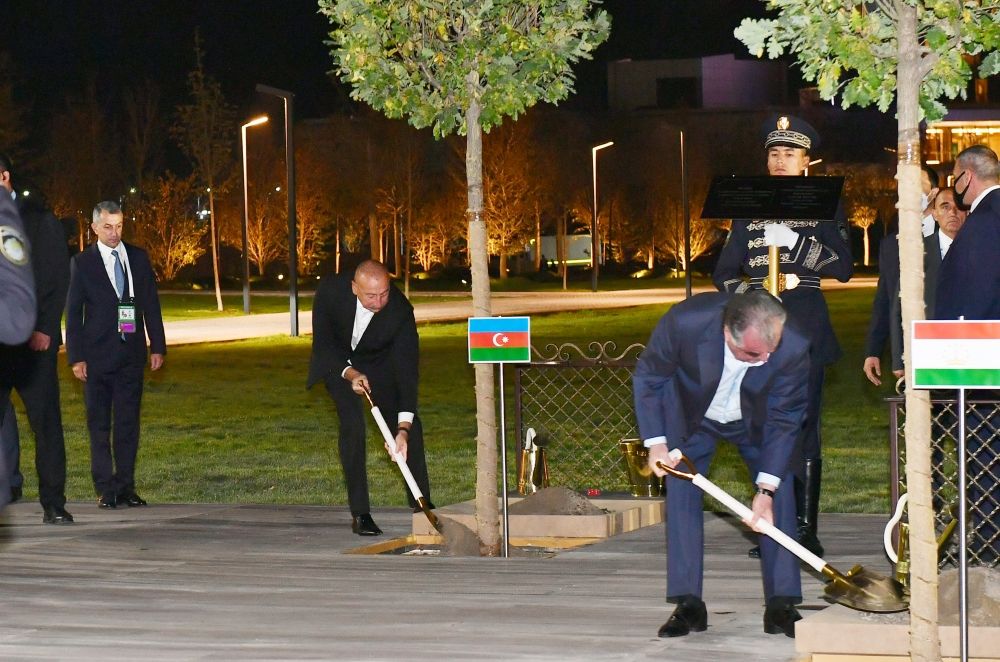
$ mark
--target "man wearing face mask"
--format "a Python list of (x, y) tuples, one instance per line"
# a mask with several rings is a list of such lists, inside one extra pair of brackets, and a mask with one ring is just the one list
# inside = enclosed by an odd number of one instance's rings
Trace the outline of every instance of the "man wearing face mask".
[[(996, 153), (984, 145), (975, 145), (964, 150), (958, 155), (953, 171), (953, 187), (956, 203), (969, 208), (969, 214), (942, 263), (938, 277), (933, 319), (1000, 320), (1000, 162)], [(997, 463), (1000, 452), (1000, 416), (995, 415), (995, 404), (968, 405), (966, 419), (968, 463), (968, 499), (974, 534), (968, 546), (974, 561), (986, 565), (996, 565), (1000, 560), (1000, 498)], [(975, 399), (998, 400), (999, 392), (976, 390)]]
[[(831, 277), (845, 283), (853, 275), (853, 267), (842, 212), (838, 209), (838, 218), (833, 220), (770, 220), (766, 219), (734, 220), (713, 275), (714, 284), (722, 291), (740, 293), (750, 289), (763, 289), (768, 273), (768, 245), (779, 245), (781, 274), (795, 277), (786, 280), (787, 288), (779, 294), (791, 322), (806, 334), (810, 342), (809, 404), (801, 435), (803, 466), (797, 467), (795, 484), (799, 542), (821, 557), (824, 551), (817, 536), (817, 529), (822, 469), (820, 427), (821, 400), (825, 366), (841, 357), (841, 350), (829, 318), (828, 308), (820, 287), (820, 277)], [(767, 121), (762, 132), (769, 176), (804, 176), (810, 161), (810, 151), (818, 144), (819, 136), (811, 125), (798, 117), (780, 116)], [(755, 557), (760, 553), (755, 547), (750, 554)]]
[(956, 204), (971, 211), (942, 264), (938, 280), (938, 302), (934, 315), (934, 319), (957, 319), (1000, 320), (1000, 192), (1000, 166), (996, 152), (983, 145), (976, 145), (963, 150), (957, 157), (953, 172), (953, 187)]

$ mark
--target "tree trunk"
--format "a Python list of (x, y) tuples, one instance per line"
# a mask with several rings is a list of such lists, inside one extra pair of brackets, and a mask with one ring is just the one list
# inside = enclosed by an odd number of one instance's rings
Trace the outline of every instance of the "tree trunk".
[(560, 217), (557, 232), (557, 257), (559, 264), (562, 281), (562, 290), (567, 290), (568, 271), (567, 262), (568, 257), (567, 254), (568, 250), (567, 241), (567, 212), (564, 210)]
[[(497, 556), (500, 549), (500, 528), (497, 489), (497, 430), (493, 372), (493, 364), (478, 362), (475, 366), (475, 381), (477, 432), (476, 520), (477, 534), (487, 555)], [(476, 71), (471, 71), (466, 78), (467, 85), (474, 94), (466, 116), (467, 141), (466, 150), (466, 162), (469, 234), (469, 254), (471, 273), (474, 317), (491, 317), (491, 294), (488, 270), (487, 231), (482, 217), (483, 205), (481, 107), (478, 99), (479, 77)]]
[(340, 222), (338, 218), (336, 225), (335, 238), (335, 273), (340, 274), (341, 251), (340, 228)]
[[(907, 382), (912, 383), (911, 342), (909, 331), (913, 320), (924, 319), (923, 247), (920, 213), (920, 145), (918, 101), (919, 87), (922, 78), (917, 26), (916, 9), (905, 2), (897, 0), (899, 49), (897, 78), (898, 122), (898, 152), (900, 284), (906, 375)], [(906, 479), (907, 483), (911, 585), (910, 618), (910, 653), (912, 661), (925, 662), (942, 659), (938, 629), (938, 585), (937, 552), (931, 496), (930, 407), (928, 391), (907, 388), (905, 396)]]
[(870, 266), (870, 251), (869, 228), (867, 225), (863, 230), (864, 261), (863, 262), (864, 266)]
[(503, 281), (507, 279), (508, 261), (507, 249), (502, 246), (498, 257), (499, 269), (499, 280)]
[(540, 206), (536, 200), (534, 207), (535, 211), (535, 246), (536, 248), (534, 256), (534, 269), (536, 273), (541, 271), (542, 266), (541, 243), (541, 215)]
[(223, 303), (221, 293), (219, 265), (219, 256), (216, 225), (216, 219), (214, 203), (214, 187), (209, 184), (209, 203), (211, 244), (214, 284), (217, 306), (217, 311), (223, 311)]
[(374, 260), (381, 260), (381, 239), (380, 234), (377, 229), (377, 220), (374, 212), (369, 212), (368, 215), (369, 239), (370, 247), (370, 257)]

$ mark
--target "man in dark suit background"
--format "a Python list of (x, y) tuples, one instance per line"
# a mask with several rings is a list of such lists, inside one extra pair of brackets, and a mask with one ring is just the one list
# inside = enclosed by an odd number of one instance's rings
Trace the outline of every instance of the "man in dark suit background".
[[(930, 212), (935, 222), (936, 231), (924, 238), (924, 298), (926, 318), (933, 319), (937, 294), (937, 284), (940, 267), (967, 217), (967, 212), (956, 204), (954, 190), (944, 189), (938, 192), (931, 202)], [(890, 331), (892, 358), (892, 368), (897, 378), (903, 375), (903, 336), (902, 315), (897, 281), (896, 293), (892, 300), (891, 313), (892, 325)]]
[[(787, 314), (779, 301), (763, 290), (753, 290), (745, 294), (703, 293), (675, 305), (661, 318), (637, 364), (633, 378), (635, 407), (639, 430), (649, 453), (649, 466), (659, 477), (665, 474), (656, 464), (677, 465), (668, 455), (669, 449), (679, 448), (703, 474), (707, 473), (719, 438), (735, 444), (753, 478), (756, 490), (752, 505), (754, 520), (765, 519), (793, 538), (797, 529), (792, 466), (799, 451), (798, 439), (808, 404), (809, 342), (801, 333), (785, 324)], [(658, 632), (660, 637), (680, 636), (707, 628), (707, 610), (702, 599), (703, 543), (703, 496), (701, 490), (688, 481), (666, 477), (667, 538), (667, 602), (677, 602), (677, 608)], [(800, 617), (794, 605), (802, 600), (798, 559), (770, 538), (760, 536), (761, 560), (766, 605), (764, 617), (764, 632), (794, 636), (794, 624)]]
[[(339, 420), (339, 452), (347, 486), (353, 531), (360, 535), (380, 535), (382, 531), (371, 518), (366, 465), (366, 414), (359, 395), (368, 391), (390, 425), (397, 423), (396, 446), (403, 454), (420, 490), (430, 503), (429, 485), (420, 419), (417, 414), (418, 362), (418, 337), (412, 305), (392, 283), (382, 263), (369, 259), (358, 266), (353, 275), (341, 274), (325, 277), (317, 289), (313, 306), (313, 340), (307, 388), (323, 381), (336, 407)], [(417, 506), (411, 494), (406, 492), (411, 506)]]
[[(62, 226), (41, 202), (37, 191), (16, 193), (14, 186), (13, 164), (8, 156), (0, 154), (0, 193), (15, 199), (31, 248), (31, 262), (34, 273), (37, 313), (35, 327), (27, 342), (16, 346), (0, 345), (0, 389), (16, 389), (25, 407), (36, 445), (35, 463), (39, 482), (39, 500), (43, 509), (43, 523), (53, 524), (73, 523), (73, 516), (65, 510), (66, 454), (61, 414), (57, 359), (62, 340), (61, 322), (66, 299), (69, 276), (69, 258)], [(23, 479), (19, 470), (19, 437), (12, 427), (0, 426), (7, 475), (10, 480), (10, 496), (13, 501), (20, 497)]]
[[(958, 154), (953, 171), (953, 187), (956, 203), (971, 210), (940, 266), (933, 319), (1000, 320), (1000, 162), (996, 153), (984, 145), (973, 145)], [(968, 405), (966, 420), (968, 463), (968, 496), (975, 533), (969, 547), (975, 560), (985, 565), (997, 565), (1000, 561), (1000, 473), (996, 460), (1000, 455), (1000, 423), (993, 402)], [(977, 399), (997, 400), (1000, 396), (997, 391), (974, 391)]]
[(83, 382), (91, 451), (91, 470), (100, 508), (143, 506), (147, 502), (136, 493), (134, 472), (139, 440), (139, 421), (148, 333), (150, 368), (155, 371), (162, 367), (166, 351), (165, 336), (154, 274), (147, 252), (122, 240), (123, 214), (117, 202), (105, 201), (94, 207), (92, 229), (99, 240), (73, 258), (67, 306), (67, 353), (74, 375)]
[[(894, 310), (898, 309), (899, 279), (898, 216), (889, 223), (894, 229), (880, 241), (878, 255), (879, 273), (865, 345), (865, 358), (861, 367), (867, 379), (876, 386), (881, 386), (881, 358), (885, 347), (891, 343), (893, 316)], [(927, 238), (937, 232), (939, 227), (932, 212), (932, 202), (939, 188), (939, 178), (937, 173), (930, 165), (922, 164), (921, 169), (921, 206), (924, 212), (921, 222), (923, 236)], [(891, 369), (897, 379), (903, 376), (902, 364), (891, 363)], [(931, 282), (925, 275), (925, 290)]]

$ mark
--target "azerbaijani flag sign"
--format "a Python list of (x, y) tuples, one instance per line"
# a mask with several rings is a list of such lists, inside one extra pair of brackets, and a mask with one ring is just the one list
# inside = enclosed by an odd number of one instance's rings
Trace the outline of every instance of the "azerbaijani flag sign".
[(487, 363), (530, 362), (530, 317), (468, 317), (469, 363)]
[(947, 321), (913, 321), (912, 340), (913, 388), (948, 388), (987, 389), (1000, 387), (1000, 321), (980, 321), (951, 320)]

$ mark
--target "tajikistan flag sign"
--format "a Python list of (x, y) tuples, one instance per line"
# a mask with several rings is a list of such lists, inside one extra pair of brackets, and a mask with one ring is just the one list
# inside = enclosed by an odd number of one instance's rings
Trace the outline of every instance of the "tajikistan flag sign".
[(956, 320), (952, 321), (913, 321), (913, 327), (911, 360), (913, 365), (913, 388), (947, 388), (988, 389), (1000, 387), (1000, 321), (975, 321)]
[(523, 363), (530, 362), (530, 317), (475, 317), (468, 319), (469, 363)]

